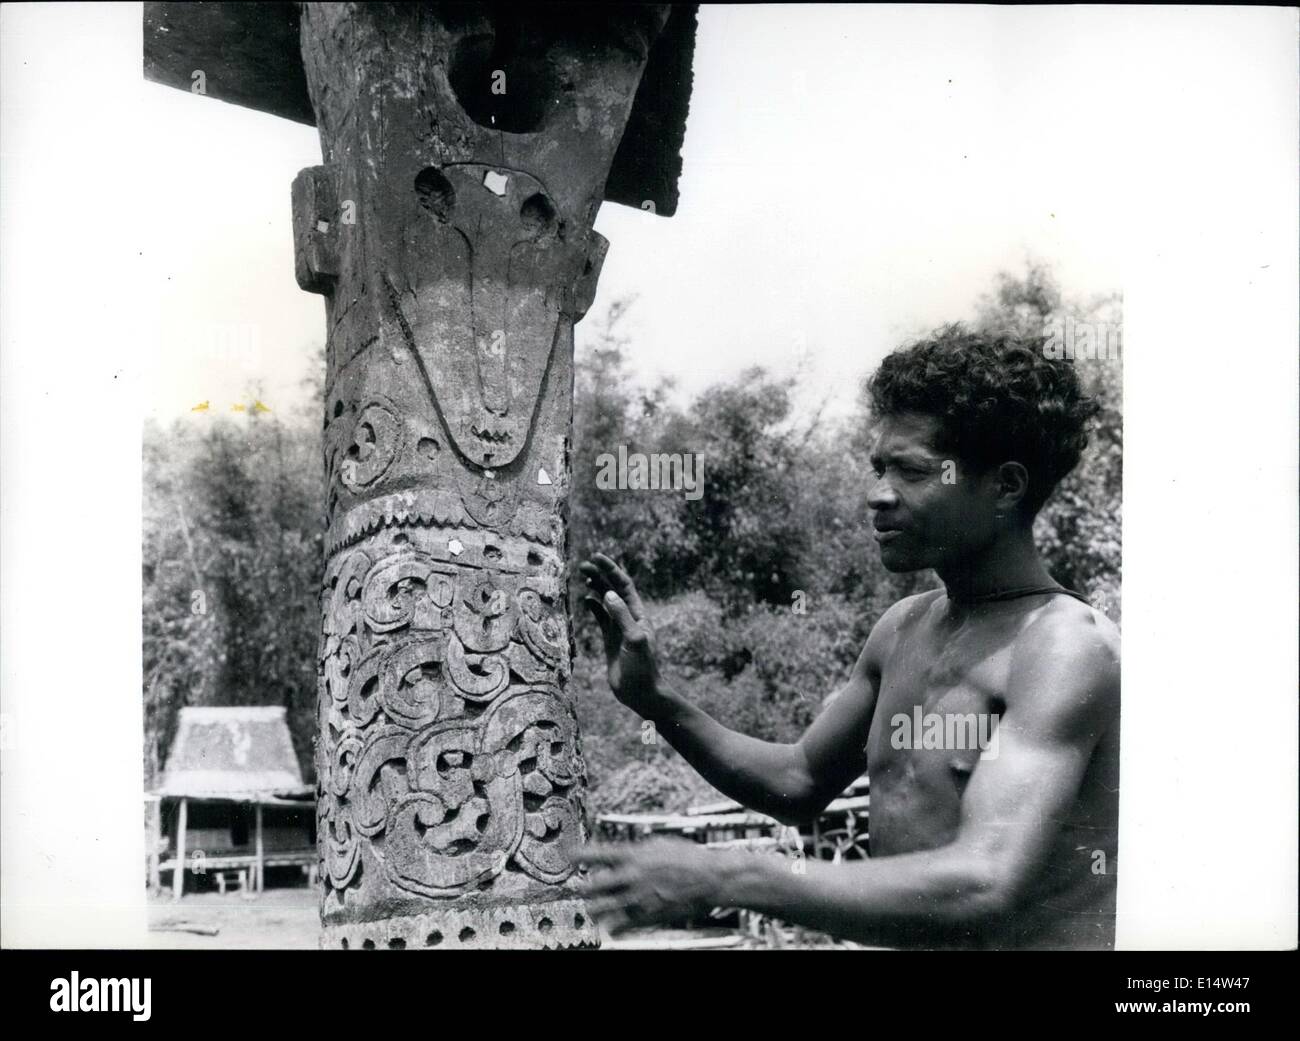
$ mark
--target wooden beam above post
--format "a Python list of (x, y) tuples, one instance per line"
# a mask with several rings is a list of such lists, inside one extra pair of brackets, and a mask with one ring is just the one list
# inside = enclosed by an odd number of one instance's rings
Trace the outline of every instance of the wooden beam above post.
[[(235, 104), (311, 126), (316, 126), (300, 49), (300, 4), (285, 2), (236, 3), (218, 2), (145, 2), (144, 7), (144, 75), (147, 80)], [(676, 4), (650, 53), (604, 187), (604, 199), (662, 216), (673, 216), (678, 205), (681, 158), (691, 87), (698, 4)], [(587, 4), (539, 5), (540, 19), (578, 23), (644, 12), (648, 5), (624, 3)], [(494, 11), (504, 5), (462, 4), (465, 11)]]

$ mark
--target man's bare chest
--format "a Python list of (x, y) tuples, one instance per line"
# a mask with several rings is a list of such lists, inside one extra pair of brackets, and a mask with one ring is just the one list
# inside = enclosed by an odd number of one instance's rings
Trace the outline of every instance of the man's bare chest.
[[(900, 640), (894, 654), (883, 664), (877, 703), (867, 742), (867, 767), (872, 783), (873, 835), (879, 833), (882, 843), (893, 845), (889, 834), (907, 818), (908, 842), (938, 843), (956, 823), (964, 788), (980, 759), (998, 755), (997, 731), (1004, 710), (1012, 641), (1001, 636), (998, 630), (963, 629), (955, 633), (927, 627)], [(935, 835), (910, 835), (924, 819), (923, 831), (935, 830)]]

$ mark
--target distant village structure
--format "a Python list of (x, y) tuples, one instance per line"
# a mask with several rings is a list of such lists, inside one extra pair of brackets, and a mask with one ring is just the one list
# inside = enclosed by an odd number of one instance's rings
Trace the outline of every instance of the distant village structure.
[(186, 870), (193, 876), (211, 876), (222, 892), (233, 882), (249, 896), (263, 890), (267, 868), (295, 867), (315, 882), (317, 874), (314, 791), (303, 779), (291, 740), (284, 707), (239, 706), (184, 708), (160, 785), (146, 796), (152, 828), (150, 847), (150, 881), (153, 889), (159, 889), (163, 872), (170, 872), (174, 899), (184, 894)]
[[(684, 838), (718, 851), (735, 850), (783, 855), (791, 861), (791, 871), (803, 873), (807, 857), (834, 862), (863, 859), (869, 855), (869, 778), (864, 772), (803, 829), (784, 826), (770, 816), (750, 810), (731, 800), (693, 805), (683, 813), (608, 813), (598, 816), (595, 829), (607, 841), (640, 841), (661, 836)], [(717, 908), (706, 918), (682, 919), (677, 927), (712, 927), (733, 920), (738, 934), (728, 939), (668, 940), (658, 945), (668, 949), (683, 949), (736, 946), (742, 942), (777, 947), (790, 943), (844, 945), (811, 930), (788, 926), (758, 912), (733, 908)]]
[(658, 836), (670, 836), (686, 838), (714, 849), (782, 850), (797, 857), (807, 856), (835, 862), (868, 857), (869, 778), (864, 772), (801, 831), (783, 826), (772, 817), (745, 808), (735, 801), (727, 800), (690, 806), (684, 813), (606, 813), (597, 817), (597, 828), (602, 838), (611, 841), (637, 841)]

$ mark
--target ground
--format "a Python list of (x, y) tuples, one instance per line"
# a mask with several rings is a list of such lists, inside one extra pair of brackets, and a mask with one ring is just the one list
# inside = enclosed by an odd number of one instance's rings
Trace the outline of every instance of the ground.
[[(238, 892), (188, 894), (178, 903), (169, 894), (149, 899), (149, 946), (161, 948), (218, 949), (317, 949), (319, 932), (318, 902), (315, 890), (304, 887), (268, 888), (255, 899), (246, 900)], [(204, 935), (179, 929), (180, 925), (219, 930), (216, 935)]]
[[(269, 888), (254, 899), (244, 899), (237, 891), (224, 894), (205, 892), (186, 895), (179, 903), (172, 900), (169, 893), (149, 898), (149, 943), (153, 948), (216, 949), (318, 949), (319, 924), (316, 892), (308, 887)], [(689, 930), (649, 929), (635, 931), (604, 942), (603, 949), (726, 947), (741, 949), (767, 948), (775, 945), (766, 938), (745, 937), (734, 929)], [(216, 935), (205, 935), (188, 929), (217, 930)], [(782, 946), (812, 946), (785, 942)]]

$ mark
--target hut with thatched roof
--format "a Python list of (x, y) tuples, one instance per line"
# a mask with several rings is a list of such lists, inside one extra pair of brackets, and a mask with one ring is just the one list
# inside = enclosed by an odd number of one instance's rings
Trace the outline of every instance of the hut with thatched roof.
[(166, 850), (152, 875), (171, 870), (174, 898), (184, 893), (185, 872), (213, 876), (224, 893), (227, 882), (236, 881), (248, 894), (262, 891), (267, 868), (295, 867), (314, 877), (317, 863), (313, 790), (304, 783), (291, 740), (284, 707), (256, 706), (184, 708), (160, 785), (149, 797), (158, 799), (161, 841), (154, 846)]

